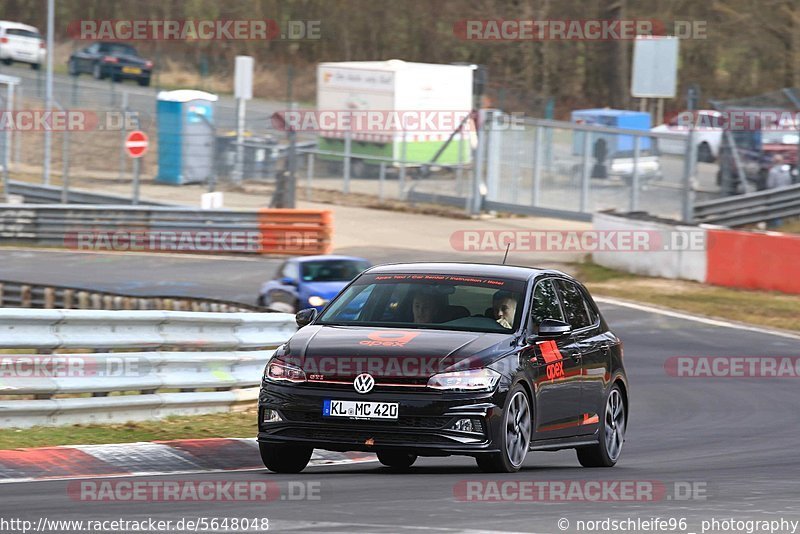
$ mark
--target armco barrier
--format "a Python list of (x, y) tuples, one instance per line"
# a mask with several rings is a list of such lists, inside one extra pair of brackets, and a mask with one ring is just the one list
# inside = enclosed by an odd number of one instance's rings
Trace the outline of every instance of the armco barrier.
[(108, 250), (131, 250), (151, 252), (234, 253), (309, 255), (329, 253), (331, 249), (332, 214), (328, 211), (269, 209), (244, 211), (232, 210), (203, 210), (187, 207), (100, 205), (24, 205), (0, 204), (0, 244), (29, 244), (103, 251)]
[(671, 225), (658, 222), (606, 213), (599, 213), (594, 215), (593, 224), (595, 230), (634, 230), (701, 234), (704, 247), (700, 250), (643, 251), (639, 252), (593, 252), (593, 260), (600, 265), (640, 275), (689, 280), (734, 288), (768, 290), (800, 295), (800, 236), (774, 232), (740, 231), (708, 225), (694, 226)]
[[(264, 367), (278, 345), (286, 341), (296, 329), (294, 317), (288, 314), (230, 313), (226, 314), (156, 311), (25, 310), (0, 308), (0, 351), (12, 353), (0, 353), (0, 396), (0, 426), (9, 427), (149, 420), (168, 415), (227, 411), (254, 404)], [(29, 348), (41, 354), (20, 354)]]
[(118, 310), (161, 310), (215, 312), (237, 312), (264, 311), (262, 307), (249, 305), (242, 303), (222, 300), (181, 296), (149, 296), (114, 293), (73, 287), (48, 285), (14, 281), (0, 280), (0, 308), (79, 309)]

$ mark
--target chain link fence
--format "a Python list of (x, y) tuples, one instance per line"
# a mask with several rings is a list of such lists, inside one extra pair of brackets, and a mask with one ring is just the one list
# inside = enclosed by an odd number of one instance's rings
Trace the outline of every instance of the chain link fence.
[[(471, 214), (489, 210), (583, 218), (598, 210), (645, 211), (660, 217), (687, 221), (694, 200), (710, 200), (720, 195), (715, 164), (689, 162), (687, 138), (674, 134), (584, 125), (546, 119), (517, 120), (498, 110), (483, 110), (477, 129), (439, 137), (422, 150), (419, 132), (390, 132), (391, 139), (368, 140), (346, 132), (336, 136), (318, 132), (297, 133), (294, 168), (297, 199), (312, 201), (329, 192), (374, 196), (378, 201), (431, 202), (459, 207)], [(82, 113), (87, 127), (52, 132), (51, 183), (57, 186), (66, 175), (97, 182), (124, 183), (132, 181), (132, 161), (124, 152), (125, 137), (134, 128), (144, 131), (150, 139), (149, 153), (142, 161), (142, 181), (154, 180), (158, 173), (158, 153), (168, 153), (180, 147), (159, 147), (156, 90), (128, 84), (59, 76), (54, 79), (55, 108)], [(185, 136), (198, 136), (194, 150), (209, 158), (209, 168), (197, 171), (188, 181), (206, 185), (209, 190), (251, 182), (267, 184), (268, 188), (280, 190), (288, 181), (289, 139), (286, 132), (276, 128), (273, 114), (291, 107), (279, 102), (249, 101), (246, 108), (241, 173), (237, 173), (237, 107), (234, 99), (223, 96), (213, 103), (213, 117), (206, 118), (207, 128), (188, 131)], [(44, 156), (44, 129), (23, 129), (12, 131), (10, 151), (11, 170), (33, 181), (41, 175)], [(45, 110), (43, 76), (33, 72), (24, 75), (16, 91), (16, 110)]]

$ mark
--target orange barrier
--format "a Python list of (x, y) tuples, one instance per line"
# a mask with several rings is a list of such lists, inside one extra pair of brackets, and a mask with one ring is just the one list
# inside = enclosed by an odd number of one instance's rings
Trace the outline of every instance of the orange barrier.
[(716, 285), (752, 289), (772, 290), (787, 293), (800, 294), (800, 236), (776, 233), (768, 233), (707, 229), (707, 283)]
[(258, 210), (258, 224), (261, 235), (262, 254), (310, 255), (330, 253), (332, 247), (333, 218), (331, 211), (323, 210), (274, 209), (264, 208)]

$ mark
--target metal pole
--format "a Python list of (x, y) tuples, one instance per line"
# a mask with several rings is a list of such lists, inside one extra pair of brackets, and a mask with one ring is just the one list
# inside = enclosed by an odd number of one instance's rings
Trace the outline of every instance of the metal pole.
[(407, 149), (407, 145), (406, 132), (404, 128), (402, 135), (401, 156), (401, 165), (400, 169), (398, 182), (399, 190), (399, 198), (401, 199), (405, 198), (406, 167)]
[(640, 136), (634, 136), (634, 143), (633, 166), (631, 184), (630, 212), (638, 211), (639, 201), (639, 172), (640, 142)]
[(539, 126), (534, 126), (534, 162), (532, 174), (531, 204), (534, 208), (539, 205), (540, 199), (541, 171), (542, 165), (543, 142), (542, 141), (544, 137), (543, 132), (543, 127)]
[(65, 204), (69, 203), (69, 148), (69, 131), (65, 130), (63, 133), (62, 160), (62, 184), (61, 203)]
[(380, 162), (379, 179), (379, 199), (382, 203), (385, 197), (384, 192), (385, 179), (386, 171), (386, 162), (382, 161)]
[(293, 209), (296, 207), (296, 138), (297, 134), (293, 127), (289, 132), (288, 164), (288, 184), (286, 184), (286, 198), (285, 207)]
[(140, 162), (141, 158), (134, 158), (133, 165), (133, 170), (134, 174), (133, 181), (133, 187), (132, 204), (137, 206), (139, 202), (140, 188)]
[(120, 155), (119, 178), (120, 180), (124, 179), (124, 176), (126, 168), (126, 159), (127, 159), (125, 147), (125, 142), (127, 135), (127, 121), (125, 115), (127, 111), (128, 103), (128, 93), (123, 91), (122, 100), (122, 105), (123, 121), (122, 128), (120, 132)]
[(240, 97), (237, 101), (237, 127), (236, 142), (237, 146), (236, 155), (236, 161), (234, 167), (233, 176), (232, 176), (234, 183), (242, 182), (244, 170), (244, 134), (246, 114), (245, 100)]
[[(10, 157), (9, 157), (12, 128), (8, 127), (5, 132), (5, 141), (3, 144), (3, 182), (4, 202), (9, 204), (9, 169)], [(7, 99), (6, 103), (11, 113), (13, 113), (12, 100), (12, 90), (13, 84), (8, 83), (7, 88)]]
[(458, 147), (456, 174), (455, 176), (456, 180), (457, 188), (457, 195), (460, 196), (463, 194), (463, 168), (462, 170), (463, 162), (464, 131), (463, 129), (459, 134)]
[[(695, 126), (693, 120), (688, 133), (687, 142), (687, 148), (684, 163), (682, 186), (682, 219), (685, 223), (689, 224), (693, 222), (694, 192), (693, 182), (697, 150), (694, 139), (695, 139), (694, 130)], [(730, 129), (726, 131), (730, 134)]]
[[(20, 163), (21, 159), (21, 149), (22, 141), (21, 137), (22, 133), (21, 131), (16, 131), (15, 134), (14, 150), (14, 154), (15, 170)], [(12, 91), (9, 96), (10, 101), (9, 104), (9, 108), (12, 112), (14, 109), (14, 98), (13, 85), (12, 87)], [(21, 85), (15, 89), (17, 90), (19, 101), (22, 105), (23, 101), (23, 88)]]
[(345, 152), (344, 156), (343, 175), (343, 193), (347, 195), (350, 191), (350, 187), (351, 143), (351, 134), (350, 130), (346, 130), (345, 133), (344, 148)]
[(583, 160), (581, 181), (580, 202), (580, 211), (585, 214), (588, 211), (589, 197), (590, 167), (590, 144), (591, 132), (587, 131), (584, 131), (583, 148)]
[(314, 153), (307, 153), (307, 179), (306, 184), (305, 197), (306, 201), (311, 201), (311, 190), (313, 181), (314, 169)]
[[(45, 105), (47, 114), (50, 115), (52, 111), (53, 95), (53, 65), (54, 43), (54, 0), (48, 0), (47, 9), (47, 31), (46, 72)], [(49, 128), (44, 131), (43, 180), (44, 185), (50, 185), (50, 166), (52, 142), (52, 132)]]
[(478, 117), (477, 135), (478, 141), (474, 159), (475, 164), (474, 168), (472, 188), (468, 206), (468, 214), (472, 215), (476, 215), (480, 213), (481, 205), (481, 187), (480, 189), (482, 169), (484, 161), (484, 154), (485, 134), (483, 125), (486, 115), (485, 110), (478, 110)]

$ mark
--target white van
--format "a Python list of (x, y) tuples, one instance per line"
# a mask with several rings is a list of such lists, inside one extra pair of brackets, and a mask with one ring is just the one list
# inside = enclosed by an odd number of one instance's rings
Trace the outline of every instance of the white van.
[(4, 64), (9, 65), (13, 62), (22, 62), (30, 64), (34, 70), (38, 70), (44, 61), (46, 53), (45, 43), (37, 28), (19, 23), (7, 21), (0, 21), (0, 59)]

